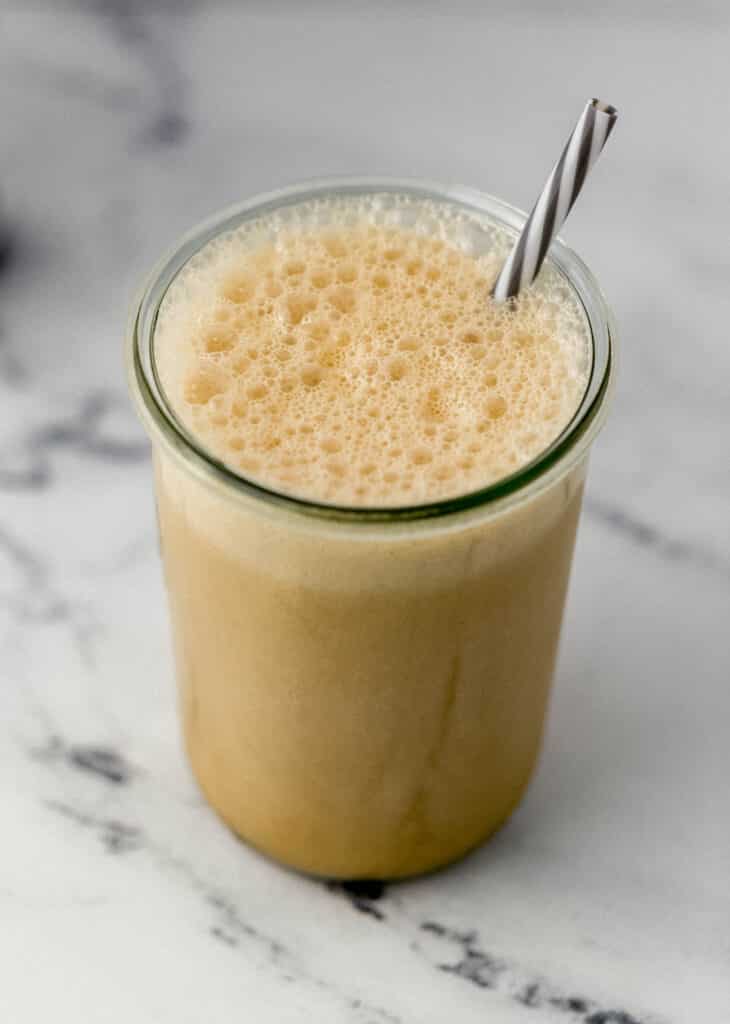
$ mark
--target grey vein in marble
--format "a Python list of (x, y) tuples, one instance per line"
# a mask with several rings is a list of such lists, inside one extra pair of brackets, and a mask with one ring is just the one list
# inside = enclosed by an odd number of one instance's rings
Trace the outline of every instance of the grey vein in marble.
[(112, 819), (108, 819), (86, 813), (59, 801), (50, 800), (45, 802), (45, 806), (51, 811), (60, 815), (77, 825), (85, 829), (91, 829), (98, 835), (106, 851), (112, 854), (121, 854), (130, 852), (140, 849), (144, 843), (144, 837), (140, 828)]
[[(396, 886), (391, 900), (387, 900), (385, 888), (381, 883), (362, 881), (350, 883), (331, 883), (327, 886), (331, 892), (343, 894), (358, 912), (369, 914), (378, 921), (395, 923), (399, 931), (406, 930), (413, 934), (409, 944), (411, 949), (439, 970), (526, 1007), (551, 1011), (579, 1024), (662, 1024), (661, 1019), (651, 1015), (636, 1016), (623, 1009), (601, 1007), (597, 1001), (565, 990), (543, 978), (537, 977), (525, 967), (482, 948), (477, 929), (455, 929), (431, 919), (415, 925), (400, 910)], [(385, 896), (385, 906), (377, 905)]]
[(45, 800), (44, 807), (83, 830), (88, 830), (98, 837), (104, 850), (113, 856), (145, 851), (164, 871), (171, 871), (185, 881), (185, 885), (194, 891), (212, 911), (213, 920), (209, 927), (211, 937), (232, 949), (237, 949), (241, 943), (248, 943), (263, 951), (266, 963), (284, 982), (309, 986), (335, 998), (355, 1024), (402, 1024), (400, 1017), (365, 999), (352, 995), (335, 980), (321, 977), (307, 969), (284, 943), (247, 921), (232, 898), (220, 887), (209, 882), (186, 860), (162, 847), (139, 827), (117, 819), (99, 815), (59, 801)]
[(107, 747), (85, 744), (76, 744), (69, 746), (57, 735), (51, 735), (42, 746), (31, 749), (31, 756), (46, 764), (63, 761), (73, 767), (114, 785), (126, 785), (132, 780), (133, 770), (124, 757), (118, 752)]
[[(185, 102), (186, 86), (185, 77), (175, 58), (167, 37), (173, 24), (168, 20), (162, 33), (153, 31), (145, 17), (145, 6), (125, 0), (99, 0), (90, 8), (100, 15), (121, 43), (137, 57), (153, 83), (154, 98), (151, 111), (139, 139), (141, 146), (162, 147), (175, 146), (183, 140), (190, 129)], [(193, 7), (188, 0), (173, 9), (162, 6), (161, 10), (174, 11), (177, 18)]]
[[(20, 245), (14, 226), (7, 221), (4, 209), (0, 204), (0, 297), (2, 296), (3, 286), (7, 286), (7, 279), (19, 260), (19, 253)], [(20, 386), (27, 380), (27, 375), (22, 362), (16, 353), (9, 346), (9, 338), (0, 313), (0, 380), (7, 386), (13, 388)]]
[[(443, 941), (445, 950), (455, 955), (457, 959), (442, 960), (432, 952), (428, 958), (441, 970), (480, 988), (503, 994), (509, 999), (528, 1008), (555, 1011), (579, 1024), (660, 1024), (660, 1019), (653, 1016), (635, 1016), (622, 1009), (602, 1008), (596, 1002), (581, 995), (561, 991), (553, 984), (530, 975), (524, 968), (486, 951), (480, 946), (478, 933), (474, 930), (453, 929), (434, 921), (426, 921), (419, 926), (422, 932)], [(423, 953), (420, 941), (416, 941), (413, 947)]]
[(328, 887), (332, 892), (341, 893), (348, 899), (353, 908), (359, 912), (380, 921), (385, 920), (385, 912), (377, 905), (386, 892), (384, 883), (376, 880), (355, 880), (342, 882), (328, 882)]
[(43, 558), (25, 545), (0, 524), (0, 565), (3, 557), (10, 566), (16, 582), (4, 593), (0, 589), (0, 607), (4, 606), (16, 625), (28, 628), (39, 627), (61, 623), (69, 627), (77, 651), (86, 667), (93, 668), (95, 645), (103, 629), (93, 609), (88, 603), (72, 599), (60, 592), (50, 579), (47, 565)]
[(728, 554), (712, 548), (700, 541), (688, 541), (670, 536), (664, 532), (656, 525), (639, 518), (620, 504), (605, 501), (595, 497), (588, 497), (584, 503), (583, 514), (611, 529), (616, 531), (631, 544), (651, 550), (661, 558), (686, 563), (730, 579), (730, 558)]
[(80, 455), (113, 462), (127, 462), (145, 460), (148, 455), (148, 444), (135, 436), (129, 436), (114, 423), (121, 409), (125, 411), (124, 421), (128, 418), (128, 406), (121, 396), (101, 391), (91, 391), (82, 397), (76, 409), (63, 418), (53, 419), (19, 439), (4, 450), (0, 449), (0, 490), (38, 490), (49, 486), (52, 481), (54, 453), (60, 450), (70, 450)]

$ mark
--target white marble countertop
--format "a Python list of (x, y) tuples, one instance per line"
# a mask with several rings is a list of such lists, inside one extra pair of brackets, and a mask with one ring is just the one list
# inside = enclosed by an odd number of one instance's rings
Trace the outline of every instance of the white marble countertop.
[[(519, 1024), (727, 1024), (730, 1017), (730, 369), (728, 58), (730, 22), (722, 4), (526, 5), (422, 4), (78, 2), (5, 0), (0, 18), (0, 689), (0, 1021), (168, 1024), (245, 1021), (374, 1024)], [(265, 861), (235, 840), (202, 802), (180, 750), (146, 443), (125, 399), (120, 350), (128, 303), (141, 275), (182, 230), (223, 204), (293, 180), (329, 173), (385, 173), (467, 182), (527, 206), (585, 98), (595, 93), (621, 107), (621, 122), (565, 234), (595, 269), (616, 309), (622, 332), (621, 378), (611, 420), (595, 450), (547, 739), (538, 776), (520, 810), (492, 842), (450, 871), (382, 891), (349, 891), (296, 877)]]

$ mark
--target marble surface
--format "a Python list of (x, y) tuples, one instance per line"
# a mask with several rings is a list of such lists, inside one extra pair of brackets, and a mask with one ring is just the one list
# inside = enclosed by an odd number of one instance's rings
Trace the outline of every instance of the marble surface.
[[(241, 1021), (433, 1024), (447, 1020), (501, 1024), (726, 1024), (730, 1019), (730, 373), (728, 259), (730, 135), (726, 132), (730, 22), (723, 4), (422, 4), (38, 2), (4, 0), (0, 14), (0, 758), (0, 1021), (162, 1024)], [(166, 613), (156, 546), (148, 448), (125, 397), (120, 349), (127, 309), (140, 276), (181, 231), (222, 204), (293, 180), (339, 172), (415, 175), (474, 184), (527, 206), (581, 105), (593, 93), (620, 106), (621, 122), (565, 234), (602, 279), (622, 329), (621, 377), (611, 420), (595, 449), (544, 756), (525, 803), (495, 840), (449, 872), (382, 890), (326, 886), (282, 871), (239, 844), (205, 806), (189, 774), (178, 741)]]

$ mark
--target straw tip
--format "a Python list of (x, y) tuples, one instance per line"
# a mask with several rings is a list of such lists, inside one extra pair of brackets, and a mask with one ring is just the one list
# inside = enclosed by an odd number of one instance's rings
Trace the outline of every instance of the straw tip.
[(613, 121), (619, 115), (616, 107), (601, 100), (596, 98), (593, 98), (590, 105), (596, 110), (609, 116)]

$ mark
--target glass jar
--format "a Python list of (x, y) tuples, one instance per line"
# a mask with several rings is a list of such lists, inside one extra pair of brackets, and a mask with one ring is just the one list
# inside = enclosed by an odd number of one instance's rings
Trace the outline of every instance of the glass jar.
[(576, 414), (549, 447), (517, 472), (473, 493), (412, 508), (341, 508), (277, 492), (234, 472), (202, 447), (169, 407), (155, 370), (154, 345), (157, 312), (169, 286), (189, 258), (214, 237), (273, 209), (331, 195), (386, 193), (445, 201), (519, 233), (525, 215), (502, 202), (473, 190), (416, 181), (352, 178), (318, 181), (260, 196), (222, 212), (189, 234), (153, 271), (132, 314), (127, 346), (130, 389), (153, 446), (162, 552), (172, 620), (184, 738), (194, 772), (211, 805), (238, 835), (277, 860), (306, 872), (340, 878), (394, 878), (431, 870), (464, 854), (500, 825), (518, 804), (535, 766), (552, 678), (589, 449), (604, 418), (613, 375), (615, 326), (598, 285), (578, 257), (557, 240), (550, 249), (550, 263), (568, 281), (584, 308), (592, 344), (591, 378)]

